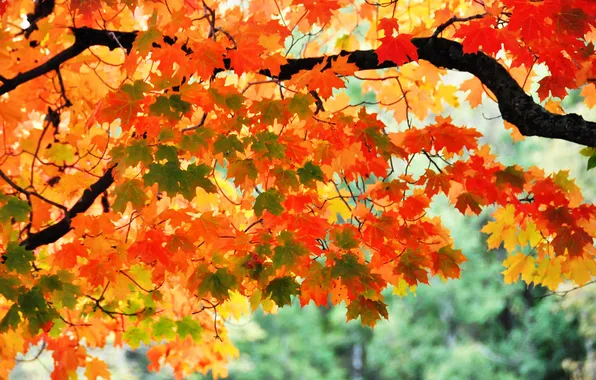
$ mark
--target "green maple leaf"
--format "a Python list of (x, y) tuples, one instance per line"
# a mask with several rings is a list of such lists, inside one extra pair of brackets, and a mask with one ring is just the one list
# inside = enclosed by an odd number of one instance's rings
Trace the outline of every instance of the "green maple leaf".
[(0, 333), (5, 333), (10, 329), (14, 329), (18, 328), (20, 321), (21, 323), (21, 318), (19, 314), (19, 308), (17, 304), (13, 304), (5, 315), (0, 322)]
[(190, 103), (187, 102), (181, 99), (181, 95), (179, 94), (174, 94), (169, 97), (169, 99), (170, 107), (176, 112), (181, 113), (179, 114), (184, 114), (190, 111), (191, 107)]
[(224, 135), (219, 135), (213, 145), (214, 153), (223, 153), (227, 157), (236, 158), (236, 152), (244, 152), (244, 147), (242, 142), (238, 138), (236, 134), (232, 134), (228, 136)]
[(169, 162), (179, 163), (178, 150), (176, 146), (169, 145), (165, 145), (161, 144), (163, 145), (159, 145), (155, 154), (155, 160), (158, 161), (165, 159)]
[(38, 286), (41, 288), (42, 292), (52, 292), (58, 290), (62, 290), (63, 283), (58, 275), (45, 275), (41, 276), (38, 282)]
[(141, 54), (147, 53), (153, 42), (155, 42), (163, 35), (155, 28), (151, 28), (146, 31), (141, 31), (138, 36), (135, 40), (134, 44), (137, 48)]
[(41, 328), (45, 326), (55, 318), (58, 318), (59, 315), (56, 310), (49, 306), (40, 287), (39, 286), (35, 286), (29, 291), (18, 296), (18, 304), (23, 315), (27, 319), (28, 323), (27, 330), (32, 334), (37, 334)]
[(301, 120), (305, 120), (309, 118), (314, 112), (310, 109), (310, 105), (313, 104), (313, 97), (307, 94), (296, 93), (289, 101), (289, 105), (288, 107), (290, 112), (298, 115)]
[(55, 143), (47, 150), (46, 154), (54, 163), (60, 166), (70, 163), (74, 162), (75, 158), (74, 149), (70, 144), (65, 144)]
[(211, 129), (203, 127), (197, 129), (191, 134), (185, 134), (183, 135), (179, 144), (180, 149), (193, 153), (199, 152), (200, 148), (205, 149), (209, 149), (209, 140), (213, 137), (214, 133)]
[(267, 286), (264, 293), (266, 296), (270, 296), (273, 301), (280, 307), (291, 304), (291, 295), (298, 295), (300, 291), (300, 285), (296, 282), (294, 278), (288, 276), (284, 276), (286, 277), (277, 278), (271, 281)]
[(215, 103), (216, 104), (221, 107), (231, 109), (229, 110), (235, 111), (239, 110), (246, 99), (243, 95), (235, 93), (222, 94), (214, 88), (210, 88), (208, 91), (211, 95)]
[(123, 92), (127, 93), (132, 101), (139, 101), (144, 99), (145, 93), (151, 91), (151, 85), (141, 80), (137, 80), (132, 84), (128, 83), (124, 84), (121, 88)]
[(168, 196), (172, 197), (176, 195), (180, 188), (179, 182), (182, 180), (183, 175), (177, 163), (172, 162), (168, 162), (162, 165), (154, 163), (149, 166), (149, 171), (142, 177), (146, 186), (150, 186), (156, 182), (159, 186), (159, 190), (166, 192)]
[(22, 246), (15, 242), (10, 242), (7, 247), (5, 255), (6, 257), (5, 265), (8, 270), (14, 270), (18, 273), (23, 274), (27, 274), (31, 269), (31, 263), (35, 258), (35, 257), (32, 251), (27, 250)]
[(367, 267), (359, 262), (357, 257), (353, 254), (345, 254), (339, 259), (335, 261), (335, 264), (332, 268), (331, 273), (333, 277), (338, 278), (347, 279), (356, 277), (360, 277), (362, 278), (368, 276), (369, 273)]
[(154, 103), (149, 106), (149, 111), (151, 115), (158, 116), (163, 116), (169, 119), (175, 119), (179, 116), (172, 110), (170, 106), (170, 102), (168, 98), (160, 95), (156, 98)]
[(273, 262), (273, 267), (277, 269), (285, 265), (289, 266), (295, 263), (297, 258), (306, 254), (310, 251), (301, 243), (294, 240), (292, 234), (286, 231), (282, 231), (280, 235), (279, 240), (283, 242), (283, 244), (274, 248), (274, 254), (272, 258)]
[(356, 300), (353, 300), (347, 308), (347, 321), (360, 317), (363, 325), (367, 325), (374, 327), (377, 321), (382, 317), (386, 319), (388, 318), (387, 305), (381, 301), (376, 301), (368, 299), (360, 295)]
[(271, 99), (266, 99), (256, 104), (255, 109), (261, 113), (261, 118), (263, 123), (270, 125), (274, 123), (276, 119), (281, 121), (284, 115), (284, 111), (286, 107), (283, 101), (279, 100)]
[(133, 180), (129, 180), (119, 185), (114, 189), (113, 193), (116, 197), (112, 205), (113, 210), (117, 212), (125, 212), (128, 202), (131, 202), (134, 210), (140, 211), (144, 207), (145, 203), (148, 198), (143, 189), (141, 181), (134, 179)]
[(225, 269), (221, 268), (214, 273), (207, 273), (203, 278), (198, 288), (199, 294), (211, 293), (212, 296), (221, 302), (229, 298), (228, 294), (229, 290), (235, 290), (238, 286), (236, 278)]
[(204, 164), (197, 165), (195, 164), (190, 164), (187, 168), (180, 182), (180, 192), (184, 195), (186, 199), (190, 200), (195, 197), (197, 187), (203, 188), (206, 192), (211, 193), (217, 192), (216, 186), (205, 176), (210, 175), (212, 168)]
[(176, 162), (168, 162), (164, 164), (151, 164), (149, 172), (143, 176), (146, 187), (154, 183), (158, 183), (160, 191), (165, 191), (169, 196), (173, 196), (180, 192), (187, 200), (193, 199), (196, 194), (196, 188), (200, 187), (211, 193), (216, 192), (216, 187), (206, 176), (213, 170), (208, 166), (204, 164), (199, 165), (193, 164), (189, 165), (186, 170), (181, 170)]
[(135, 349), (140, 346), (141, 342), (145, 344), (145, 345), (149, 345), (151, 341), (151, 336), (149, 330), (137, 327), (133, 327), (124, 332), (123, 339), (129, 344), (131, 348)]
[(118, 146), (112, 149), (110, 153), (113, 159), (123, 166), (129, 166), (133, 167), (141, 163), (145, 166), (150, 165), (153, 161), (152, 148), (148, 146), (146, 140), (138, 140), (133, 142), (128, 146)]
[(302, 168), (299, 168), (297, 172), (299, 177), (302, 184), (309, 187), (315, 184), (315, 180), (324, 181), (324, 175), (320, 167), (320, 166), (313, 164), (312, 161), (308, 161)]
[(270, 189), (265, 192), (260, 193), (257, 197), (255, 202), (254, 209), (255, 213), (258, 217), (262, 216), (264, 210), (268, 210), (271, 214), (279, 216), (285, 210), (281, 204), (284, 198), (276, 189)]
[(171, 120), (176, 120), (180, 118), (180, 116), (190, 111), (191, 107), (190, 103), (182, 100), (180, 94), (174, 94), (169, 97), (163, 96), (161, 95), (156, 98), (154, 103), (149, 106), (149, 114), (157, 116), (163, 116)]
[(259, 153), (268, 158), (281, 158), (285, 157), (285, 151), (286, 147), (279, 142), (279, 136), (269, 131), (264, 131), (256, 134), (256, 136), (251, 139), (253, 141), (252, 148), (255, 152)]
[(17, 278), (13, 277), (8, 277), (4, 274), (0, 279), (0, 295), (1, 295), (8, 300), (13, 301), (17, 299), (19, 292), (19, 288), (20, 282)]
[(191, 336), (195, 343), (201, 339), (201, 334), (203, 330), (200, 324), (189, 316), (185, 316), (181, 321), (176, 321), (176, 330), (178, 334), (181, 338), (185, 338), (187, 336)]
[(587, 170), (589, 170), (595, 167), (596, 167), (596, 153), (594, 153), (588, 160), (587, 166)]
[(12, 218), (17, 222), (24, 222), (28, 220), (31, 208), (27, 201), (21, 200), (16, 197), (12, 196), (5, 196), (0, 193), (0, 201), (6, 200), (6, 204), (0, 207), (0, 223), (5, 223), (11, 221)]
[(72, 283), (76, 277), (71, 273), (66, 270), (60, 270), (57, 274), (58, 280), (56, 280), (60, 282), (59, 287), (53, 286), (56, 289), (53, 289), (52, 300), (54, 304), (57, 307), (75, 308), (77, 302), (77, 298), (80, 293), (80, 288)]
[(176, 326), (175, 322), (165, 317), (161, 317), (157, 322), (153, 323), (152, 328), (153, 336), (157, 339), (164, 338), (167, 340), (171, 340), (175, 338), (176, 334), (175, 330)]
[(338, 229), (334, 229), (331, 235), (333, 241), (339, 248), (349, 250), (358, 247), (359, 243), (354, 230), (347, 228), (342, 228)]

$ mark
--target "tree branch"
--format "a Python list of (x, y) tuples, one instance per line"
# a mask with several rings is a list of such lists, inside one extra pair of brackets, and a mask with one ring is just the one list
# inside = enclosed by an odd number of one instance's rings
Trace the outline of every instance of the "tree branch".
[[(425, 38), (415, 38), (411, 41), (418, 49), (418, 56), (438, 67), (456, 70), (473, 74), (488, 88), (495, 94), (504, 120), (516, 125), (523, 135), (561, 139), (596, 148), (596, 123), (585, 120), (577, 114), (558, 115), (551, 113), (535, 102), (523, 90), (505, 69), (494, 59), (481, 52), (469, 54), (464, 53), (461, 43), (442, 38), (429, 37)], [(138, 32), (120, 32), (86, 28), (70, 28), (75, 36), (75, 43), (43, 64), (31, 70), (6, 80), (0, 88), (0, 95), (10, 91), (22, 84), (53, 70), (57, 70), (62, 63), (78, 55), (91, 46), (105, 46), (111, 49), (124, 48), (129, 52)], [(317, 64), (327, 61), (327, 68), (331, 68), (331, 59), (340, 56), (348, 56), (348, 62), (355, 63), (360, 70), (373, 70), (398, 66), (391, 61), (379, 62), (374, 50), (348, 52), (344, 51), (337, 55), (309, 58), (289, 59), (287, 64), (280, 67), (279, 80), (287, 80), (302, 70), (310, 70)], [(263, 69), (259, 73), (269, 76), (273, 76), (269, 70)], [(227, 70), (230, 65), (230, 59), (224, 58), (224, 65)]]
[(114, 181), (112, 172), (115, 166), (111, 166), (99, 179), (83, 192), (83, 194), (74, 206), (67, 211), (63, 219), (57, 223), (44, 229), (39, 232), (30, 234), (21, 244), (28, 250), (33, 250), (38, 247), (55, 242), (69, 232), (71, 228), (71, 222), (73, 218), (89, 209), (94, 202), (96, 198), (109, 188)]
[(51, 71), (58, 70), (61, 64), (77, 56), (92, 46), (105, 46), (112, 50), (119, 48), (124, 48), (129, 52), (138, 32), (122, 32), (92, 29), (87, 27), (77, 28), (72, 27), (71, 30), (75, 37), (75, 41), (73, 45), (57, 54), (44, 63), (28, 71), (21, 73), (10, 79), (3, 79), (3, 83), (0, 87), (0, 96), (15, 89), (20, 85), (39, 77)]
[[(587, 146), (596, 147), (596, 122), (586, 121), (580, 116), (574, 113), (563, 115), (553, 114), (538, 104), (526, 93), (501, 64), (494, 59), (481, 52), (469, 54), (464, 53), (461, 43), (442, 38), (430, 37), (412, 39), (412, 43), (418, 48), (418, 57), (428, 61), (438, 67), (471, 73), (496, 95), (503, 119), (517, 126), (521, 134), (527, 136), (537, 136), (565, 140)], [(287, 80), (302, 70), (310, 70), (316, 65), (328, 60), (327, 68), (331, 67), (331, 59), (340, 56), (348, 56), (348, 63), (354, 63), (361, 70), (373, 70), (398, 66), (392, 62), (387, 61), (380, 63), (374, 50), (352, 52), (342, 51), (338, 55), (322, 57), (297, 59), (289, 59), (288, 64), (281, 66), (279, 80)], [(268, 70), (261, 70), (262, 75), (272, 75)]]

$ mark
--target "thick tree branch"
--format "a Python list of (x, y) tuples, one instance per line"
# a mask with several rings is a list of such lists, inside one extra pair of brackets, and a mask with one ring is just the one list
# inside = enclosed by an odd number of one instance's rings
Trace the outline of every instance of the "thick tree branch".
[(75, 37), (75, 41), (73, 45), (59, 53), (44, 63), (26, 72), (21, 73), (10, 79), (4, 79), (1, 87), (0, 85), (0, 96), (15, 89), (20, 85), (39, 77), (54, 70), (58, 71), (61, 64), (77, 56), (83, 52), (88, 48), (94, 46), (103, 46), (107, 47), (111, 50), (118, 48), (123, 48), (130, 52), (133, 43), (136, 38), (137, 32), (121, 32), (105, 30), (98, 30), (85, 27), (81, 28), (70, 28)]
[(30, 234), (21, 244), (28, 250), (32, 250), (43, 245), (53, 243), (65, 235), (70, 231), (72, 219), (81, 213), (84, 213), (94, 202), (96, 198), (109, 188), (114, 181), (112, 173), (114, 166), (105, 171), (107, 172), (88, 188), (83, 193), (81, 197), (74, 206), (67, 211), (65, 216), (59, 222), (44, 229), (37, 233)]
[[(435, 66), (470, 73), (477, 77), (497, 97), (498, 103), (503, 119), (517, 126), (521, 133), (526, 136), (535, 136), (560, 139), (587, 146), (596, 147), (596, 122), (587, 121), (577, 114), (560, 115), (551, 113), (538, 104), (528, 95), (523, 90), (503, 66), (494, 59), (481, 52), (470, 54), (464, 53), (462, 45), (457, 42), (442, 38), (429, 37), (431, 38), (415, 38), (411, 41), (418, 49), (419, 59), (427, 60)], [(328, 61), (327, 67), (331, 67), (331, 59), (340, 56), (348, 56), (348, 62), (353, 63), (361, 70), (372, 70), (398, 66), (392, 62), (387, 61), (380, 63), (374, 50), (348, 52), (344, 51), (335, 56), (298, 59), (290, 59), (287, 64), (281, 67), (279, 80), (286, 80), (302, 70), (309, 70), (318, 64)], [(262, 74), (270, 75), (269, 71), (263, 69)]]
[[(527, 95), (506, 70), (494, 59), (482, 53), (465, 54), (460, 43), (442, 38), (431, 37), (427, 38), (415, 38), (411, 40), (418, 49), (419, 58), (426, 60), (438, 67), (468, 72), (474, 75), (495, 94), (504, 120), (516, 125), (523, 135), (561, 139), (596, 148), (596, 123), (585, 120), (577, 114), (558, 115), (549, 112), (534, 102), (531, 96)], [(11, 79), (6, 79), (0, 89), (0, 95), (10, 91), (22, 84), (53, 70), (57, 70), (62, 63), (78, 55), (91, 46), (105, 46), (111, 49), (124, 48), (129, 52), (138, 32), (121, 32), (83, 28), (71, 28), (75, 36), (75, 43), (43, 64), (27, 72), (22, 73)], [(396, 67), (395, 63), (387, 61), (380, 63), (374, 49), (364, 51), (342, 52), (338, 55), (349, 57), (348, 61), (356, 64), (360, 70), (369, 70)], [(287, 64), (282, 66), (278, 79), (287, 80), (300, 71), (312, 69), (316, 64), (327, 61), (330, 68), (332, 59), (336, 56), (290, 59)], [(271, 76), (269, 70), (263, 69), (260, 74)], [(229, 69), (230, 59), (224, 59), (225, 67)]]

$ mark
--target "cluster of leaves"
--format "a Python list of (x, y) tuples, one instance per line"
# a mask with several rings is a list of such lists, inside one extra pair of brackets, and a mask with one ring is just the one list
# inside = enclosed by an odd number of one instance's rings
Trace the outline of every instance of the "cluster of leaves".
[[(104, 346), (109, 335), (134, 347), (154, 340), (165, 341), (149, 349), (150, 369), (170, 364), (178, 377), (197, 370), (225, 376), (228, 357), (236, 354), (217, 315), (248, 297), (252, 309), (288, 305), (292, 296), (319, 305), (346, 303), (348, 317), (372, 326), (388, 314), (381, 291), (390, 286), (400, 289), (428, 283), (429, 277), (458, 278), (464, 257), (439, 219), (426, 214), (434, 197), (444, 194), (462, 214), (479, 214), (483, 206), (496, 205), (495, 221), (486, 227), (492, 248), (503, 244), (512, 254), (506, 261), (505, 281), (522, 280), (554, 288), (564, 279), (583, 285), (596, 273), (593, 242), (596, 232), (596, 206), (583, 203), (581, 193), (565, 172), (545, 174), (540, 169), (501, 165), (486, 146), (479, 146), (480, 132), (439, 116), (445, 105), (459, 106), (458, 87), (440, 83), (445, 70), (420, 58), (414, 39), (438, 34), (463, 41), (464, 52), (505, 53), (510, 73), (524, 88), (537, 78), (532, 65), (547, 64), (552, 75), (540, 81), (541, 97), (562, 95), (564, 87), (582, 88), (588, 106), (594, 106), (594, 10), (587, 1), (426, 1), (396, 2), (390, 7), (349, 0), (251, 2), (246, 8), (210, 1), (19, 1), (0, 3), (0, 94), (1, 152), (0, 245), (4, 260), (0, 268), (0, 377), (13, 366), (15, 354), (42, 340), (54, 354), (54, 379), (74, 376), (78, 367), (86, 366), (90, 377), (105, 376), (105, 364), (88, 356), (85, 349)], [(376, 111), (350, 102), (343, 89), (347, 80), (357, 80), (377, 94)], [(371, 62), (342, 54), (329, 58), (305, 58), (349, 44), (351, 50), (380, 45)], [(462, 86), (473, 108), (485, 90), (475, 78)], [(400, 125), (388, 127), (380, 118), (390, 114)], [(337, 35), (348, 24), (356, 25), (353, 33)], [(384, 69), (363, 75), (356, 70)], [(21, 28), (24, 12), (29, 23)]]

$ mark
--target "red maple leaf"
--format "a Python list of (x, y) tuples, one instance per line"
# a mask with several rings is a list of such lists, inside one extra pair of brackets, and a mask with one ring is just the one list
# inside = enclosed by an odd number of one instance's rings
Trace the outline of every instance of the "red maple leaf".
[(411, 40), (413, 36), (409, 34), (400, 34), (395, 37), (387, 36), (380, 39), (381, 45), (376, 51), (379, 61), (380, 62), (391, 61), (397, 65), (401, 65), (418, 59), (417, 48), (412, 44)]
[(455, 34), (455, 37), (462, 38), (463, 40), (463, 49), (464, 53), (476, 53), (482, 46), (482, 51), (488, 54), (496, 54), (501, 48), (501, 38), (499, 38), (499, 31), (493, 27), (496, 23), (495, 17), (488, 17), (488, 16), (479, 20), (473, 21), (466, 25), (462, 25)]

